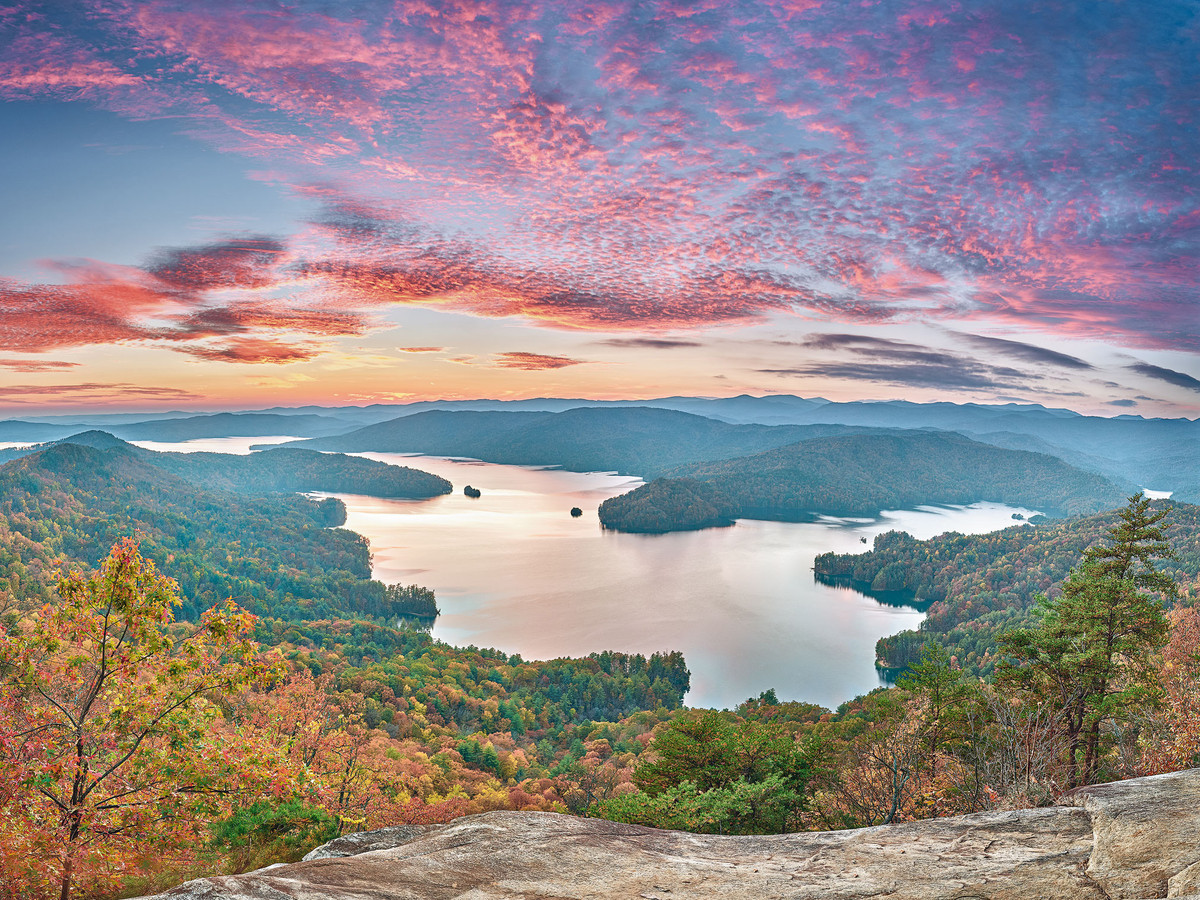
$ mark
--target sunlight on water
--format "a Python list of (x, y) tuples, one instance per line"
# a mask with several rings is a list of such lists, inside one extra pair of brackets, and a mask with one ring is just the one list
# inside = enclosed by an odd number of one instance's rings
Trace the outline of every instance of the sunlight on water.
[[(366, 457), (436, 473), (454, 483), (454, 493), (423, 502), (340, 495), (348, 507), (347, 526), (371, 541), (375, 577), (389, 583), (415, 583), (435, 589), (441, 611), (433, 635), (452, 644), (495, 647), (533, 659), (583, 655), (608, 649), (632, 652), (682, 650), (692, 672), (691, 705), (727, 707), (774, 687), (781, 698), (807, 700), (831, 707), (882, 684), (873, 665), (876, 639), (917, 625), (923, 616), (913, 609), (885, 606), (851, 589), (821, 585), (812, 578), (813, 559), (819, 552), (864, 552), (876, 534), (897, 528), (924, 539), (950, 530), (976, 534), (1013, 525), (1014, 511), (1030, 517), (1037, 511), (994, 504), (884, 512), (878, 519), (824, 517), (814, 524), (740, 520), (734, 527), (663, 535), (635, 535), (604, 531), (595, 516), (601, 501), (641, 485), (640, 479), (603, 473), (581, 473), (390, 453), (363, 453)], [(175, 443), (138, 441), (137, 446), (161, 451), (247, 453), (252, 445), (283, 443), (292, 437), (220, 437)], [(483, 491), (477, 500), (462, 495), (467, 483)], [(576, 520), (568, 512), (577, 505), (585, 514)]]
[[(604, 532), (595, 517), (600, 501), (640, 485), (636, 478), (369, 452), (371, 458), (433, 472), (452, 481), (455, 493), (428, 501), (402, 501), (341, 495), (348, 508), (347, 527), (371, 539), (375, 576), (386, 582), (418, 583), (435, 589), (442, 612), (433, 634), (451, 644), (495, 647), (533, 659), (581, 655), (607, 649), (647, 653), (659, 650), (683, 650), (692, 673), (691, 705), (725, 707), (775, 687), (779, 696), (832, 706), (881, 684), (873, 665), (877, 638), (918, 625), (922, 615), (915, 610), (885, 606), (853, 590), (817, 584), (811, 570), (814, 556), (823, 551), (854, 552), (868, 549), (859, 539), (898, 528), (924, 539), (949, 530), (978, 533), (1013, 525), (1012, 513), (1031, 515), (1036, 511), (993, 504), (887, 512), (877, 520), (825, 520), (811, 525), (743, 520), (730, 528), (652, 536)], [(474, 501), (461, 493), (467, 483), (483, 491)], [(585, 511), (580, 519), (568, 515), (574, 505)]]
[(128, 441), (133, 445), (149, 450), (163, 452), (210, 452), (243, 455), (249, 454), (251, 445), (277, 444), (298, 439), (291, 436), (237, 436), (206, 438), (182, 442)]

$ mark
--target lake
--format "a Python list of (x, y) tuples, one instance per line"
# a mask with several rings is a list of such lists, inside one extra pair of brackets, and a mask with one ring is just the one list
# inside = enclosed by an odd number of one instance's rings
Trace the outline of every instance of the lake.
[[(781, 699), (808, 700), (830, 708), (882, 684), (873, 664), (876, 639), (918, 625), (923, 615), (914, 609), (884, 605), (854, 590), (818, 584), (812, 574), (813, 558), (822, 551), (863, 552), (876, 534), (898, 528), (924, 539), (950, 530), (978, 534), (1012, 525), (1014, 511), (1030, 517), (1037, 511), (991, 503), (887, 512), (875, 519), (788, 523), (741, 520), (733, 527), (662, 535), (624, 534), (602, 530), (595, 514), (600, 502), (642, 484), (638, 478), (386, 453), (363, 453), (370, 458), (433, 472), (454, 483), (454, 494), (419, 502), (337, 494), (347, 505), (347, 527), (370, 539), (375, 577), (388, 583), (414, 583), (434, 589), (442, 612), (432, 633), (449, 644), (494, 647), (535, 660), (610, 650), (633, 652), (682, 650), (692, 673), (689, 705), (727, 708), (773, 687)], [(288, 441), (280, 436), (202, 440), (180, 443), (135, 442), (154, 450), (248, 453), (250, 445)], [(477, 500), (462, 495), (467, 483), (483, 491)], [(576, 520), (568, 512), (577, 505), (585, 514)]]
[[(1029, 516), (1037, 511), (994, 504), (888, 512), (876, 520), (832, 520), (803, 524), (741, 520), (734, 527), (659, 535), (625, 534), (602, 530), (595, 513), (601, 501), (640, 485), (638, 479), (384, 453), (364, 453), (371, 459), (428, 470), (453, 482), (455, 493), (423, 502), (340, 495), (349, 509), (346, 526), (371, 540), (375, 577), (387, 582), (417, 583), (435, 590), (441, 610), (433, 635), (451, 644), (496, 647), (534, 660), (609, 650), (635, 652), (682, 650), (692, 673), (691, 706), (731, 707), (772, 687), (781, 699), (801, 699), (832, 707), (882, 684), (873, 664), (877, 638), (918, 625), (923, 615), (912, 609), (886, 606), (854, 590), (817, 584), (812, 574), (813, 557), (824, 551), (853, 552), (868, 549), (859, 539), (897, 528), (924, 539), (951, 530), (974, 534), (1012, 525), (1014, 511)], [(477, 500), (461, 494), (467, 483), (483, 491)], [(577, 505), (585, 514), (576, 520), (568, 512)]]

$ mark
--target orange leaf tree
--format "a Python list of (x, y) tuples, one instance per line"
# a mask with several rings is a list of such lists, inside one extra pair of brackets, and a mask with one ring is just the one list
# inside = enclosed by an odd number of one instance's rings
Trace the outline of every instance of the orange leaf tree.
[(126, 539), (117, 544), (95, 574), (74, 573), (60, 580), (58, 606), (47, 606), (0, 635), (0, 805), (0, 873), (20, 897), (69, 896), (74, 884), (94, 892), (119, 881), (152, 845), (156, 856), (197, 844), (200, 823), (223, 809), (236, 787), (228, 779), (230, 749), (211, 727), (221, 714), (214, 701), (272, 673), (249, 636), (253, 618), (230, 600), (213, 608), (187, 634), (174, 627), (173, 609), (179, 602), (175, 584), (140, 555), (136, 541)]
[(1195, 607), (1181, 607), (1167, 614), (1171, 627), (1170, 638), (1162, 653), (1158, 674), (1164, 689), (1164, 704), (1160, 713), (1152, 723), (1157, 726), (1147, 738), (1141, 761), (1142, 772), (1151, 774), (1188, 768), (1200, 762), (1200, 692), (1196, 689), (1200, 683), (1200, 610)]
[(269, 692), (245, 691), (238, 698), (233, 711), (231, 737), (243, 746), (260, 748), (241, 780), (250, 783), (264, 775), (274, 777), (262, 786), (262, 792), (283, 799), (294, 796), (317, 805), (338, 817), (340, 829), (360, 823), (374, 774), (363, 765), (362, 754), (372, 735), (362, 722), (363, 695), (348, 691), (337, 692), (331, 674), (314, 677), (308, 669), (300, 669), (273, 687)]

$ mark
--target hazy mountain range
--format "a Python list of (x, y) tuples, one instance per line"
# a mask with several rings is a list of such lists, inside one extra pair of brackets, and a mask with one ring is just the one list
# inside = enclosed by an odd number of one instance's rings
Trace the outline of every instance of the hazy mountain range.
[(320, 439), (304, 444), (313, 449), (349, 451), (375, 450), (473, 457), (495, 462), (562, 466), (569, 469), (614, 470), (652, 477), (680, 465), (749, 455), (811, 438), (872, 429), (929, 429), (953, 431), (979, 442), (1055, 456), (1077, 468), (1103, 475), (1125, 489), (1133, 486), (1173, 492), (1177, 499), (1200, 500), (1200, 421), (1132, 416), (1099, 417), (1029, 404), (967, 404), (890, 401), (837, 402), (789, 395), (742, 396), (727, 398), (668, 397), (641, 401), (596, 401), (580, 399), (437, 401), (361, 407), (298, 407), (196, 416), (178, 412), (137, 417), (129, 414), (43, 416), (0, 422), (0, 441), (50, 441), (86, 428), (101, 427), (122, 439), (170, 442), (229, 436), (288, 436)]

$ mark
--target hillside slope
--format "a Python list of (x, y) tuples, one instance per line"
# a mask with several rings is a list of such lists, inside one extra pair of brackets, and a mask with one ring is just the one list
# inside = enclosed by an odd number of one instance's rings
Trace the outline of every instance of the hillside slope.
[[(1086, 549), (1104, 537), (1117, 523), (1116, 513), (1107, 513), (1035, 525), (1021, 525), (981, 535), (945, 534), (922, 542), (901, 531), (877, 535), (872, 550), (859, 554), (821, 554), (813, 564), (817, 579), (830, 584), (846, 584), (866, 593), (894, 600), (906, 598), (931, 604), (920, 629), (882, 638), (876, 646), (880, 666), (897, 670), (919, 660), (926, 641), (937, 640), (969, 671), (991, 673), (999, 632), (1023, 624), (1037, 593), (1054, 594), (1062, 580), (1080, 561)], [(1200, 596), (1200, 506), (1158, 500), (1154, 508), (1168, 507), (1168, 539), (1177, 558), (1159, 565), (1178, 582), (1183, 598)]]
[(495, 463), (562, 467), (574, 471), (609, 471), (650, 477), (686, 463), (728, 459), (814, 437), (865, 429), (840, 426), (795, 426), (733, 425), (713, 419), (673, 410), (638, 407), (607, 408), (585, 407), (556, 412), (428, 411), (369, 426), (342, 436), (294, 442), (283, 446), (345, 452), (374, 451), (469, 457)]
[(247, 455), (204, 452), (157, 452), (138, 447), (104, 431), (92, 430), (69, 436), (51, 444), (10, 450), (4, 459), (20, 458), (55, 445), (69, 444), (103, 450), (119, 449), (152, 465), (175, 474), (195, 485), (246, 494), (321, 492), (354, 493), (387, 498), (427, 499), (451, 492), (452, 484), (445, 479), (421, 470), (388, 464), (365, 458), (293, 448), (272, 448)]
[(982, 444), (952, 433), (910, 431), (845, 435), (812, 439), (744, 458), (676, 468), (663, 478), (601, 504), (600, 517), (605, 527), (623, 531), (656, 532), (693, 529), (731, 523), (737, 517), (801, 520), (817, 515), (873, 515), (884, 509), (909, 508), (926, 503), (963, 504), (987, 500), (1031, 507), (1058, 514), (1080, 514), (1117, 506), (1126, 498), (1120, 488), (1097, 474), (1081, 471), (1052, 456)]
[(254, 613), (301, 620), (337, 616), (386, 615), (389, 609), (384, 585), (371, 579), (369, 544), (359, 534), (328, 526), (344, 523), (345, 507), (334, 498), (318, 502), (301, 496), (252, 496), (200, 487), (124, 448), (99, 449), (81, 444), (61, 443), (0, 466), (0, 599), (17, 598), (25, 604), (51, 603), (58, 572), (80, 564), (95, 566), (119, 538), (137, 536), (144, 554), (178, 581), (184, 602), (179, 614), (189, 619), (229, 596)]

